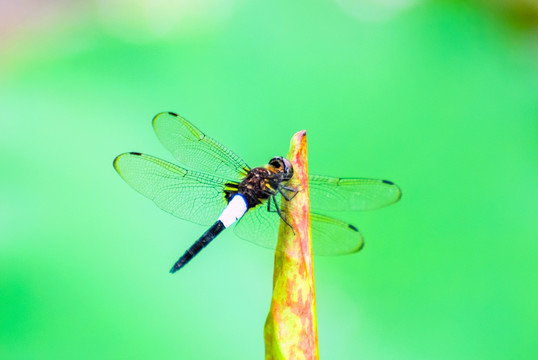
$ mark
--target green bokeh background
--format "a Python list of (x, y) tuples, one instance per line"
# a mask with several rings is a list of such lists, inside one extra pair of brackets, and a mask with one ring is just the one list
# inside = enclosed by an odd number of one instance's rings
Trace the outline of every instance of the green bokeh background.
[(168, 273), (171, 264), (205, 229), (170, 216), (127, 186), (111, 167), (115, 155), (127, 151), (140, 151), (172, 161), (153, 133), (150, 120), (159, 111), (176, 111), (241, 155), (251, 165), (263, 164), (272, 156), (286, 154), (290, 137), (298, 130), (307, 129), (310, 172), (330, 175), (387, 178), (401, 186), (404, 196), (399, 204), (374, 212), (340, 214), (363, 232), (367, 243), (362, 253), (341, 257), (315, 257), (315, 267), (320, 359), (538, 359), (538, 224), (538, 51), (526, 30), (477, 5), (426, 2), (370, 18), (346, 5), (353, 1), (206, 1), (197, 3), (181, 2), (172, 9), (145, 7), (144, 2), (83, 3), (36, 14), (0, 42), (0, 359), (260, 359), (264, 355), (263, 326), (271, 298), (273, 253), (225, 233), (190, 264), (174, 276)]

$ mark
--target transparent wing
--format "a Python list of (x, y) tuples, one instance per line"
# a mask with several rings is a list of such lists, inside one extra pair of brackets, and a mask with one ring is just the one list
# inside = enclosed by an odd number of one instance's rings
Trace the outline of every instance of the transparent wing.
[(401, 192), (398, 186), (387, 180), (355, 178), (339, 178), (316, 175), (309, 175), (309, 188), (311, 208), (313, 212), (322, 211), (346, 211), (369, 210), (380, 208), (392, 204), (399, 200), (401, 196)]
[(280, 222), (280, 218), (277, 212), (269, 212), (266, 203), (261, 204), (248, 210), (235, 226), (234, 231), (236, 235), (243, 239), (266, 248), (274, 249), (276, 246), (278, 234), (278, 229)]
[[(312, 238), (313, 254), (318, 255), (338, 255), (347, 254), (359, 251), (363, 246), (363, 238), (359, 231), (353, 226), (342, 221), (318, 214), (311, 213), (311, 234)], [(276, 247), (278, 236), (278, 228), (280, 224), (280, 218), (277, 212), (269, 212), (266, 204), (261, 204), (254, 208), (249, 210), (236, 225), (234, 230), (236, 234), (243, 239), (264, 247), (273, 249)]]
[(154, 157), (138, 153), (125, 153), (114, 159), (114, 167), (122, 178), (137, 191), (155, 202), (157, 206), (177, 217), (202, 225), (210, 225), (214, 223), (227, 204), (224, 194), (225, 184), (230, 182), (223, 178), (200, 172), (185, 169)]
[(342, 255), (356, 252), (362, 249), (364, 243), (362, 235), (354, 226), (337, 219), (314, 213), (311, 213), (311, 227), (313, 254), (318, 255)]
[(230, 150), (221, 144), (206, 135), (188, 121), (175, 113), (168, 112), (164, 112), (155, 116), (153, 120), (153, 126), (157, 136), (165, 148), (170, 151), (177, 160), (188, 168), (199, 170), (211, 174), (216, 174), (225, 178), (237, 180), (245, 176), (250, 169), (246, 163), (238, 156)]

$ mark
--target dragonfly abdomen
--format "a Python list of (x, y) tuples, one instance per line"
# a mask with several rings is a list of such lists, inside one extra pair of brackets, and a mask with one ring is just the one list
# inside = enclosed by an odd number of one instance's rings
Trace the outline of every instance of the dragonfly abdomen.
[(246, 198), (241, 194), (235, 194), (217, 220), (222, 222), (226, 229), (242, 217), (248, 209), (248, 204)]
[(176, 262), (171, 269), (169, 273), (174, 273), (180, 269), (184, 266), (206, 246), (225, 228), (224, 224), (219, 220), (198, 239)]
[(230, 226), (243, 216), (248, 209), (246, 199), (240, 194), (235, 194), (218, 219), (213, 226), (204, 233), (177, 261), (169, 272), (174, 273), (184, 266), (226, 228)]

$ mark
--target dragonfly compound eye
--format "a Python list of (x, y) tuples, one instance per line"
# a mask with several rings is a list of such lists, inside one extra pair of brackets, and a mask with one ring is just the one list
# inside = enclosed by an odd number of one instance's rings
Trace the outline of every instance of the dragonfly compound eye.
[(274, 157), (269, 161), (269, 165), (273, 166), (275, 168), (280, 170), (281, 168), (283, 171), (285, 165), (282, 157)]
[(293, 167), (290, 161), (284, 158), (282, 158), (282, 159), (284, 166), (284, 180), (289, 180), (292, 178), (293, 174)]
[(276, 169), (281, 173), (283, 174), (282, 179), (285, 181), (290, 180), (293, 175), (293, 168), (290, 162), (286, 159), (282, 157), (274, 157), (269, 161), (269, 165), (273, 166)]

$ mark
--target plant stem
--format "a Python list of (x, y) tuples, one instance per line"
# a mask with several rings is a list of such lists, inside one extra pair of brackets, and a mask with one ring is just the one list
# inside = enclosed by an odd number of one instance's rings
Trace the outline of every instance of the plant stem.
[(295, 187), (299, 184), (299, 193), (289, 202), (282, 198), (282, 209), (286, 215), (287, 220), (293, 229), (282, 221), (280, 225), (278, 242), (275, 254), (275, 262), (273, 280), (273, 292), (270, 310), (264, 327), (265, 351), (266, 360), (319, 359), (318, 346), (312, 250), (310, 231), (310, 216), (306, 135), (306, 131), (300, 131), (293, 136), (287, 158), (292, 163), (294, 170), (294, 176), (288, 186)]

